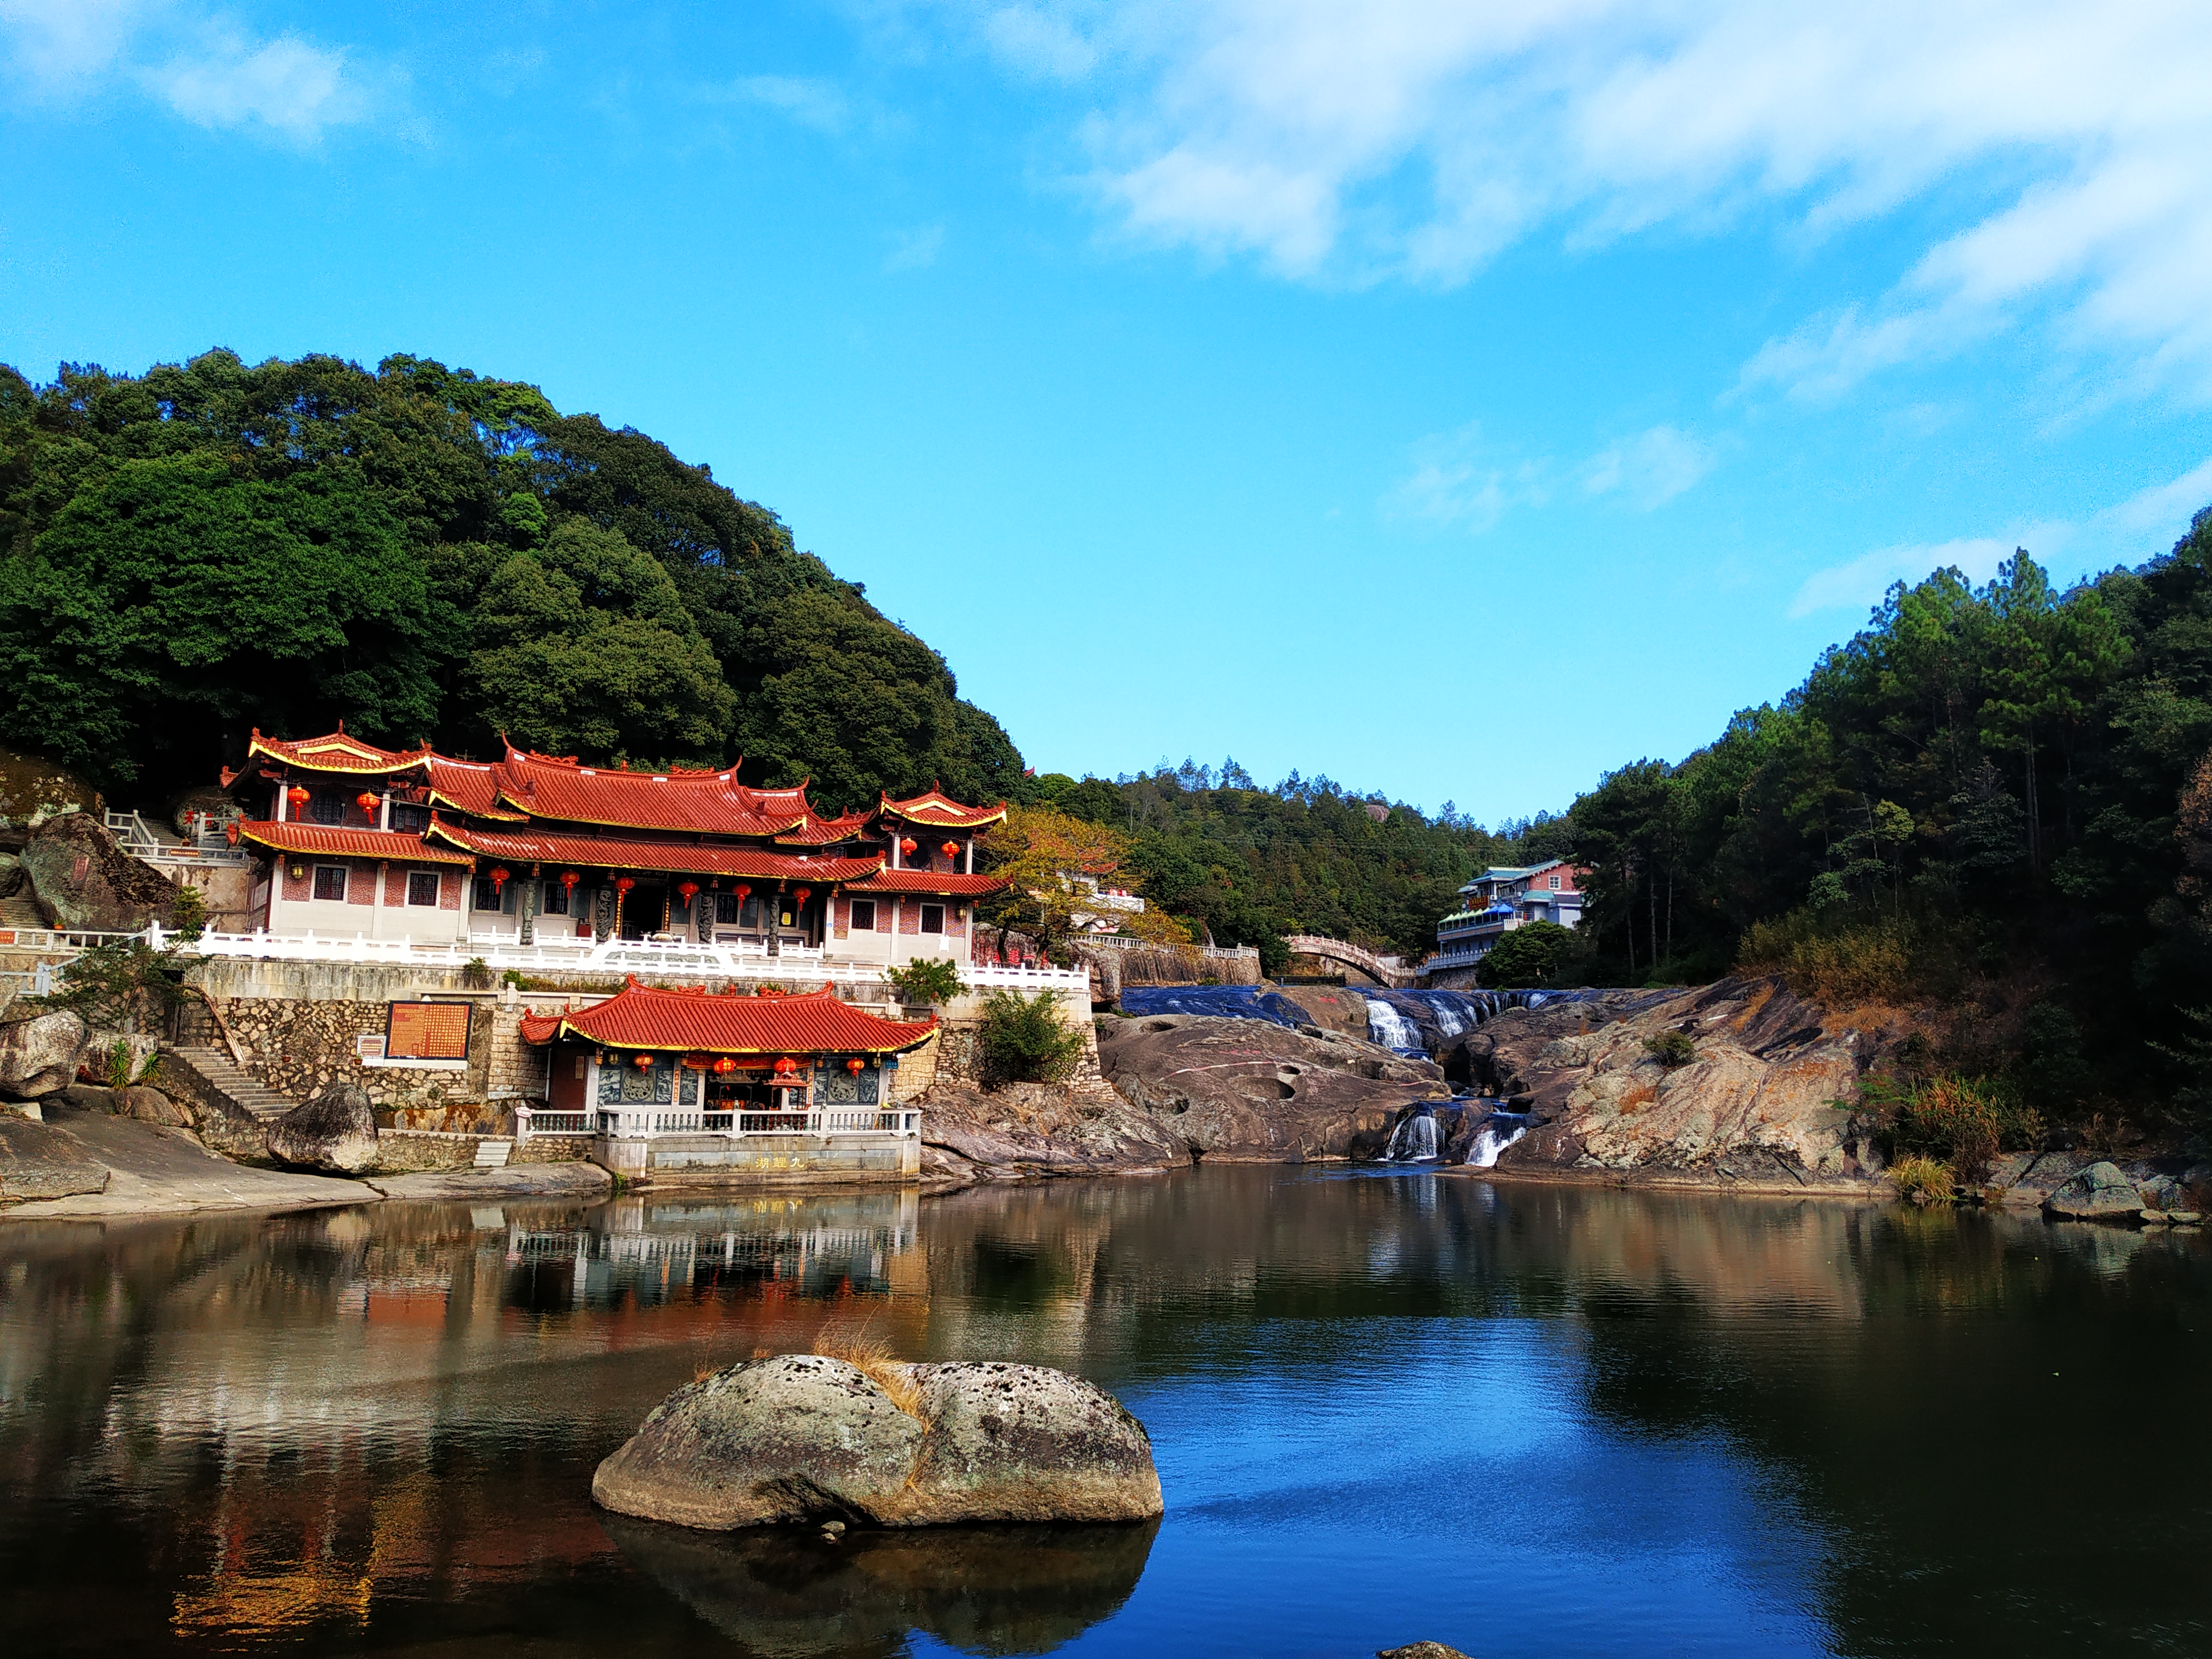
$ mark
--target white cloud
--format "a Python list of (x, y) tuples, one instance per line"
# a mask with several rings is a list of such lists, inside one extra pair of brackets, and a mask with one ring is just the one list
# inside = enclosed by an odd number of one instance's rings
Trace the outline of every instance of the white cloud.
[(885, 260), (884, 270), (891, 271), (926, 268), (936, 263), (946, 240), (946, 229), (942, 224), (931, 224), (891, 233), (892, 250)]
[(1943, 566), (1954, 566), (1973, 581), (1987, 581), (2002, 562), (2023, 546), (2048, 568), (2063, 560), (2069, 574), (2088, 574), (2121, 562), (2135, 563), (2165, 550), (2186, 532), (2193, 514), (2212, 500), (2212, 458), (2170, 482), (2149, 487), (2081, 520), (2045, 520), (2020, 525), (2010, 534), (1878, 549), (1847, 563), (1815, 572), (1803, 581), (1789, 608), (1790, 616), (1800, 617), (1830, 609), (1871, 607), (1894, 581), (1917, 582)]
[(1024, 73), (1078, 82), (1091, 106), (1079, 129), (1100, 196), (1131, 234), (1220, 253), (1247, 253), (1301, 279), (1457, 283), (1509, 242), (1547, 225), (1581, 243), (1668, 223), (1702, 234), (1776, 204), (1814, 238), (1943, 188), (1953, 222), (1889, 288), (1771, 344), (1747, 369), (1745, 381), (1820, 398), (2008, 327), (2051, 321), (2069, 343), (2126, 354), (2208, 394), (2212, 388), (2212, 6), (2191, 0), (1202, 0), (1001, 4), (946, 3), (963, 9), (992, 52)]
[(1551, 457), (1528, 458), (1501, 450), (1485, 441), (1479, 422), (1451, 433), (1430, 435), (1413, 446), (1411, 471), (1385, 495), (1381, 505), (1385, 519), (1484, 534), (1512, 509), (1545, 507), (1571, 481), (1588, 497), (1617, 495), (1638, 511), (1651, 511), (1691, 489), (1713, 469), (1718, 458), (1708, 444), (1669, 425), (1661, 425), (1607, 446), (1580, 463), (1565, 466)]
[(851, 121), (852, 112), (849, 101), (836, 83), (818, 79), (776, 76), (757, 76), (740, 78), (731, 89), (738, 98), (778, 112), (800, 125), (832, 136), (843, 132)]
[(1713, 469), (1717, 459), (1713, 448), (1692, 436), (1663, 423), (1601, 451), (1583, 468), (1583, 488), (1592, 495), (1621, 492), (1640, 509), (1650, 511), (1691, 489)]
[(138, 80), (178, 114), (204, 127), (234, 128), (258, 125), (300, 143), (312, 143), (330, 127), (358, 122), (368, 112), (364, 89), (346, 74), (344, 52), (319, 48), (289, 35), (259, 44), (232, 38), (215, 44), (212, 50), (185, 55), (139, 72)]
[(135, 86), (185, 119), (207, 127), (258, 130), (299, 144), (313, 143), (331, 128), (368, 119), (391, 89), (390, 78), (375, 87), (351, 64), (346, 49), (324, 47), (289, 32), (272, 38), (255, 38), (209, 15), (159, 0), (0, 0), (0, 33), (10, 77), (21, 89), (44, 101), (66, 101), (119, 86)]

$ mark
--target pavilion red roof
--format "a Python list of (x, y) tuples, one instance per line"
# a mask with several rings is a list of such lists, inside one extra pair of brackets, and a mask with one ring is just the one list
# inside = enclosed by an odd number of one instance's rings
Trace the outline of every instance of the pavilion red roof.
[(878, 1054), (902, 1052), (921, 1045), (937, 1029), (935, 1022), (890, 1022), (838, 1000), (831, 986), (805, 994), (781, 996), (645, 987), (632, 977), (617, 996), (574, 1012), (523, 1017), (520, 1035), (534, 1044), (565, 1036), (627, 1049), (736, 1054), (838, 1053)]
[(886, 866), (873, 876), (850, 883), (850, 890), (856, 892), (908, 893), (978, 897), (1001, 890), (1008, 884), (991, 875), (890, 868)]
[(730, 846), (544, 832), (532, 827), (513, 830), (481, 830), (434, 818), (427, 834), (477, 855), (512, 863), (536, 863), (614, 869), (635, 869), (828, 885), (852, 882), (873, 875), (882, 867), (880, 858), (817, 858)]
[(1004, 820), (1007, 810), (1004, 804), (985, 808), (969, 807), (953, 800), (933, 786), (930, 791), (905, 800), (894, 800), (886, 793), (881, 796), (878, 811), (884, 816), (893, 817), (928, 828), (977, 829)]
[(422, 760), (431, 805), (445, 805), (474, 815), (509, 821), (523, 821), (525, 816), (503, 806), (499, 800), (501, 769), (497, 764), (458, 761), (428, 753)]
[(873, 818), (866, 811), (857, 811), (834, 817), (819, 817), (810, 812), (802, 824), (775, 837), (780, 843), (789, 845), (824, 845), (854, 837), (866, 830)]
[(281, 852), (317, 855), (360, 857), (401, 862), (467, 866), (474, 861), (466, 853), (429, 844), (416, 834), (361, 828), (347, 828), (295, 822), (241, 821), (237, 824), (238, 838)]
[(295, 742), (265, 737), (254, 728), (249, 741), (249, 757), (258, 755), (303, 769), (351, 774), (386, 773), (405, 768), (421, 758), (423, 751), (396, 751), (381, 749), (344, 732), (342, 721), (336, 732)]
[(800, 791), (757, 792), (737, 782), (734, 768), (720, 771), (673, 769), (655, 773), (580, 766), (573, 758), (552, 757), (511, 749), (499, 770), (499, 796), (505, 804), (533, 817), (603, 826), (767, 836), (796, 829), (809, 817)]

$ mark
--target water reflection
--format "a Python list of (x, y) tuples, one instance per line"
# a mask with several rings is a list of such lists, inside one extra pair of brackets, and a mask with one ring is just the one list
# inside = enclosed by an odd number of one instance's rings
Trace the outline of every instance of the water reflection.
[[(1360, 1651), (1428, 1634), (1486, 1653), (1911, 1651), (1941, 1647), (2185, 1652), (2212, 1646), (2212, 1591), (2203, 1583), (2212, 1442), (2197, 1395), (2211, 1355), (2212, 1277), (2203, 1238), (1853, 1206), (1498, 1185), (1463, 1176), (1219, 1169), (1169, 1177), (981, 1189), (925, 1202), (896, 1192), (572, 1206), (416, 1206), (139, 1225), (0, 1225), (0, 1636), (10, 1651), (315, 1651), (890, 1653), (935, 1642), (971, 1651)], [(917, 1358), (1012, 1358), (1066, 1366), (1120, 1392), (1152, 1430), (1170, 1510), (1159, 1532), (712, 1540), (612, 1521), (588, 1504), (589, 1470), (667, 1390), (734, 1358), (807, 1347), (832, 1328)], [(2084, 1528), (2051, 1522), (2082, 1460), (2124, 1474), (2130, 1496)]]

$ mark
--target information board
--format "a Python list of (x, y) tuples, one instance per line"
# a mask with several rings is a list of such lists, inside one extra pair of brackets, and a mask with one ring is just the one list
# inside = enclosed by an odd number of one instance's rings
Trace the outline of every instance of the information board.
[(388, 1059), (467, 1060), (471, 1003), (422, 1001), (391, 1003), (384, 1056)]

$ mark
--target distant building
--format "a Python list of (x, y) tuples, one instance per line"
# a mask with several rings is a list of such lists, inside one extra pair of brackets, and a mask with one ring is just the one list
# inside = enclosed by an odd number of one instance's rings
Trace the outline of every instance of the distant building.
[(1507, 932), (1533, 921), (1546, 921), (1570, 928), (1578, 926), (1583, 903), (1578, 878), (1583, 872), (1564, 860), (1555, 860), (1528, 866), (1491, 866), (1459, 890), (1466, 904), (1437, 924), (1438, 953), (1427, 965), (1431, 971), (1472, 965), (1480, 960)]

